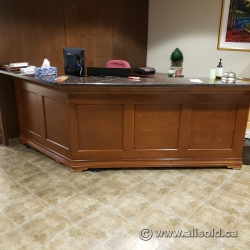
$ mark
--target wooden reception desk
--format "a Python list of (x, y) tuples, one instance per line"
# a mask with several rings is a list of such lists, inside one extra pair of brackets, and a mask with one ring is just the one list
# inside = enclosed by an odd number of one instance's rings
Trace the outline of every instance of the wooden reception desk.
[(53, 79), (45, 79), (20, 75), (16, 75), (6, 72), (1, 72), (14, 80), (19, 126), (19, 136), (21, 143), (27, 144), (59, 162), (73, 171), (79, 171), (91, 168), (111, 168), (170, 167), (213, 167), (224, 166), (235, 169), (240, 169), (242, 165), (242, 153), (247, 122), (250, 93), (250, 84), (245, 82), (238, 82), (231, 84), (227, 84), (220, 82), (212, 82), (207, 78), (199, 78), (204, 83), (192, 83), (188, 78), (169, 78), (164, 74), (149, 78), (143, 78), (139, 81), (131, 81), (126, 78), (106, 77), (70, 77), (64, 82), (60, 84), (53, 82)]

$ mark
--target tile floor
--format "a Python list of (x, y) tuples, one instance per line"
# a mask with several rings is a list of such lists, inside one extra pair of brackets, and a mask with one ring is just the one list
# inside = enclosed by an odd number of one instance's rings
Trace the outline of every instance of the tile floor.
[[(77, 249), (81, 250), (124, 249), (162, 250), (169, 249), (210, 249), (250, 249), (250, 166), (243, 166), (243, 170), (231, 170), (226, 168), (216, 169), (170, 169), (106, 170), (98, 172), (87, 171), (74, 174), (58, 163), (31, 148), (27, 148), (16, 141), (9, 147), (0, 146), (0, 250), (12, 249), (38, 250)], [(238, 237), (225, 238), (217, 237), (156, 237), (155, 230), (180, 230), (188, 236), (191, 230), (208, 231), (213, 229), (232, 230), (237, 231)], [(142, 229), (152, 229), (153, 235), (150, 240), (143, 240), (138, 236)], [(150, 235), (150, 231), (145, 231), (140, 237), (146, 237)]]

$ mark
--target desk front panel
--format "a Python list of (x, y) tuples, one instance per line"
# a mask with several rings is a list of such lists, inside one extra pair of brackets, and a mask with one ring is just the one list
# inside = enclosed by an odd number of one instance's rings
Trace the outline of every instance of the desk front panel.
[[(241, 157), (241, 152), (237, 147), (244, 137), (244, 129), (246, 125), (246, 115), (248, 103), (248, 94), (208, 95), (191, 95), (179, 94), (148, 95), (144, 95), (79, 95), (77, 99), (70, 99), (71, 121), (77, 129), (71, 131), (74, 135), (72, 142), (74, 146), (74, 157), (81, 159), (82, 157), (92, 159), (112, 158), (123, 159), (138, 158), (142, 159), (149, 158), (174, 158), (193, 157), (197, 158), (216, 157)], [(237, 122), (239, 118), (244, 120), (243, 124)]]
[(215, 92), (201, 93), (180, 91), (180, 93), (166, 91), (160, 94), (152, 94), (145, 89), (145, 93), (137, 93), (127, 94), (109, 92), (105, 93), (71, 95), (52, 89), (43, 87), (18, 78), (15, 82), (19, 118), (20, 136), (22, 143), (31, 144), (45, 153), (73, 169), (81, 170), (90, 167), (128, 166), (133, 167), (182, 165), (187, 166), (196, 166), (200, 164), (216, 166), (223, 164), (241, 167), (243, 145), (248, 113), (249, 92), (238, 91), (222, 93)]

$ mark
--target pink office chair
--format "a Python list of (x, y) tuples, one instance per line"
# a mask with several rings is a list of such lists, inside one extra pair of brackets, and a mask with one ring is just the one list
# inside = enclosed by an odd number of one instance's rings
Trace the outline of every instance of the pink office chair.
[(129, 63), (127, 61), (121, 60), (111, 60), (106, 63), (106, 68), (131, 68)]

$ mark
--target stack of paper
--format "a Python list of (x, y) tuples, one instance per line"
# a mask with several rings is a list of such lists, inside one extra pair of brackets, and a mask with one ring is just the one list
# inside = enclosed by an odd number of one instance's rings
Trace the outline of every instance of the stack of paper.
[(30, 74), (34, 74), (35, 70), (36, 67), (34, 66), (28, 66), (30, 67), (22, 68), (20, 70), (21, 73)]
[(9, 67), (13, 68), (11, 67), (24, 67), (28, 66), (28, 62), (20, 62), (18, 63), (11, 63), (10, 62)]

